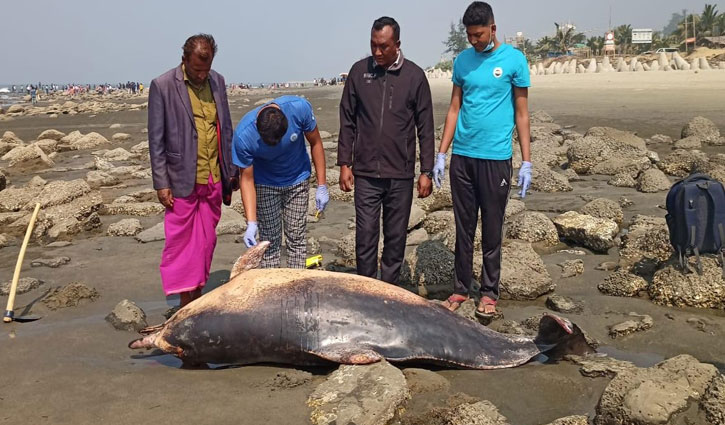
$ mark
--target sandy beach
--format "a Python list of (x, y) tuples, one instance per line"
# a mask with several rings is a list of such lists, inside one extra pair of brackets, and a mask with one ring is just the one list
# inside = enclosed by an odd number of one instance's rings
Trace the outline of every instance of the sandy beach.
[[(140, 243), (133, 237), (106, 236), (108, 226), (126, 218), (137, 218), (146, 230), (163, 221), (162, 213), (139, 216), (101, 213), (100, 227), (62, 238), (71, 244), (55, 247), (33, 240), (27, 251), (21, 276), (43, 280), (42, 286), (17, 297), (16, 311), (41, 315), (43, 319), (30, 323), (15, 323), (0, 325), (0, 423), (56, 424), (201, 423), (228, 424), (310, 424), (308, 397), (335, 368), (298, 369), (285, 365), (221, 366), (208, 370), (180, 370), (181, 361), (170, 355), (127, 349), (128, 342), (136, 337), (136, 333), (116, 330), (103, 319), (125, 298), (144, 309), (149, 324), (162, 323), (164, 312), (179, 301), (174, 297), (164, 299), (158, 269), (163, 241)], [(598, 353), (645, 368), (684, 353), (725, 373), (725, 310), (716, 308), (669, 307), (653, 303), (645, 293), (631, 297), (607, 296), (597, 288), (613, 270), (599, 270), (601, 263), (617, 263), (621, 256), (617, 245), (603, 254), (562, 239), (556, 246), (533, 245), (556, 287), (554, 294), (571, 298), (582, 304), (583, 312), (563, 314), (600, 343)], [(683, 127), (696, 115), (710, 119), (725, 135), (725, 71), (617, 73), (532, 76), (530, 110), (547, 112), (559, 126), (584, 135), (590, 127), (607, 126), (634, 133), (646, 140), (659, 133), (677, 140)], [(585, 377), (580, 365), (568, 360), (551, 364), (533, 361), (518, 368), (491, 371), (456, 370), (417, 365), (399, 365), (400, 369), (423, 368), (444, 379), (439, 386), (424, 376), (394, 424), (442, 424), (440, 413), (467, 398), (491, 401), (512, 424), (543, 425), (565, 416), (584, 415), (593, 423), (599, 402), (613, 376)], [(0, 135), (9, 130), (25, 142), (34, 141), (43, 130), (98, 132), (112, 143), (98, 148), (57, 152), (52, 167), (23, 166), (11, 167), (4, 160), (0, 165), (12, 185), (23, 188), (35, 175), (50, 181), (85, 179), (98, 149), (130, 148), (146, 140), (146, 109), (93, 114), (20, 116), (0, 122)], [(550, 218), (580, 208), (597, 197), (619, 202), (623, 196), (633, 203), (623, 207), (623, 231), (636, 215), (663, 217), (666, 191), (650, 193), (608, 184), (611, 175), (582, 175), (570, 181), (573, 191), (548, 193), (533, 191), (525, 199), (526, 210), (540, 212)], [(304, 95), (313, 105), (320, 130), (339, 132), (338, 107), (342, 86), (230, 95), (230, 105), (234, 124), (260, 100), (284, 94)], [(308, 225), (308, 236), (318, 239), (326, 265), (341, 259), (336, 243), (350, 232), (349, 224), (355, 213), (352, 202), (332, 200), (322, 221)], [(219, 237), (207, 291), (226, 282), (233, 262), (245, 249), (232, 232)], [(54, 311), (41, 301), (49, 289), (78, 281), (97, 291), (97, 299)], [(503, 300), (500, 305), (506, 320), (519, 322), (547, 311), (547, 294), (532, 300)], [(104, 205), (121, 196), (151, 188), (151, 178), (124, 177), (116, 184), (99, 188)], [(450, 97), (451, 81), (430, 79), (437, 126), (443, 123)], [(613, 339), (609, 327), (630, 319), (630, 313), (652, 318), (652, 328)], [(15, 243), (0, 249), (0, 283), (11, 279), (21, 240), (19, 236)], [(562, 261), (583, 260), (583, 274), (562, 278)], [(70, 257), (69, 263), (56, 268), (30, 266), (32, 259)], [(667, 423), (708, 423), (695, 402), (687, 407), (688, 422)], [(673, 144), (655, 143), (646, 146), (662, 159), (673, 152)], [(725, 153), (725, 146), (704, 145), (699, 149), (711, 158)], [(336, 151), (328, 149), (328, 167), (333, 168)], [(112, 141), (119, 131), (129, 135), (127, 140)], [(144, 103), (147, 98), (139, 97), (126, 102)], [(131, 163), (148, 167), (147, 159)], [(0, 233), (7, 233), (7, 223), (2, 222)], [(491, 326), (498, 330), (503, 321), (496, 321)]]

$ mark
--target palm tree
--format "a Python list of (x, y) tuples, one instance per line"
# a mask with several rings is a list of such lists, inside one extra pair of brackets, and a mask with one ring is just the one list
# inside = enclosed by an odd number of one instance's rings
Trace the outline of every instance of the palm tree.
[(631, 25), (628, 24), (624, 25), (620, 25), (614, 29), (615, 42), (619, 48), (620, 53), (628, 53), (632, 48), (632, 29)]
[(697, 25), (697, 34), (704, 36), (713, 36), (713, 28), (720, 20), (719, 12), (717, 10), (717, 5), (706, 4), (699, 21)]
[(576, 27), (570, 24), (562, 25), (555, 23), (556, 29), (555, 41), (559, 51), (565, 54), (576, 44), (584, 41), (585, 37), (583, 33), (576, 33)]
[(588, 47), (592, 50), (592, 54), (594, 55), (601, 51), (603, 49), (605, 40), (603, 36), (594, 36), (587, 39), (586, 43)]
[(552, 38), (548, 36), (545, 36), (538, 40), (535, 47), (535, 52), (542, 55), (545, 55), (552, 50), (554, 50), (556, 45), (556, 41)]

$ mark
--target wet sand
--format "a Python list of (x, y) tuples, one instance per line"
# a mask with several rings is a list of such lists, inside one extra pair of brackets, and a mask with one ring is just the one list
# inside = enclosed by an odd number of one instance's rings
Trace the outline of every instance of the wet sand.
[[(271, 384), (277, 374), (292, 369), (283, 365), (260, 365), (209, 370), (182, 370), (178, 359), (155, 352), (130, 351), (126, 345), (136, 334), (114, 330), (103, 319), (121, 299), (131, 299), (147, 312), (149, 324), (163, 322), (162, 313), (177, 301), (174, 297), (164, 300), (157, 269), (163, 242), (140, 244), (133, 239), (104, 237), (108, 225), (124, 217), (102, 216), (102, 233), (80, 235), (69, 247), (53, 248), (30, 245), (22, 275), (46, 280), (42, 288), (18, 297), (16, 305), (45, 316), (37, 322), (8, 324), (0, 326), (0, 423), (150, 423), (309, 424), (306, 398), (332, 369), (324, 368), (307, 369), (314, 374), (313, 381), (294, 388), (280, 388)], [(557, 286), (556, 293), (583, 301), (585, 313), (565, 315), (602, 343), (601, 352), (647, 367), (674, 355), (688, 353), (725, 371), (725, 311), (658, 307), (645, 298), (606, 297), (595, 288), (609, 272), (593, 270), (600, 262), (618, 260), (616, 247), (606, 255), (590, 253), (582, 257), (564, 253), (543, 253), (543, 259)], [(676, 138), (682, 126), (695, 115), (705, 115), (725, 131), (722, 94), (725, 90), (725, 72), (700, 72), (535, 76), (530, 94), (532, 109), (544, 109), (561, 125), (573, 125), (579, 133), (594, 125), (606, 125), (637, 132), (645, 138), (659, 132)], [(443, 406), (451, 394), (462, 393), (493, 402), (512, 424), (539, 425), (567, 415), (580, 414), (592, 416), (608, 378), (584, 378), (572, 363), (545, 364), (534, 362), (514, 369), (487, 371), (432, 369), (450, 381), (451, 389), (413, 397), (402, 419), (407, 423), (426, 423), (426, 414), (431, 407)], [(43, 129), (54, 128), (67, 133), (74, 130), (99, 132), (108, 138), (118, 130), (132, 135), (132, 140), (118, 145), (127, 148), (145, 139), (146, 111), (100, 114), (92, 118), (85, 115), (22, 118), (0, 123), (0, 132), (12, 129), (23, 141), (33, 140)], [(615, 199), (624, 195), (635, 203), (625, 210), (625, 223), (635, 214), (663, 216), (664, 193), (650, 194), (609, 186), (605, 177), (589, 176), (573, 184), (574, 192), (552, 194), (532, 193), (526, 199), (527, 208), (553, 215), (583, 206), (582, 195)], [(75, 281), (96, 288), (101, 295), (98, 301), (51, 312), (37, 301), (48, 288)], [(320, 130), (338, 132), (338, 105), (341, 86), (285, 92), (305, 95), (315, 107)], [(354, 212), (353, 205), (332, 201), (322, 222), (309, 225), (309, 236), (338, 238), (348, 232), (347, 225)], [(227, 280), (231, 264), (244, 249), (230, 234), (219, 238), (207, 291)], [(607, 335), (607, 326), (623, 321), (630, 311), (653, 316), (653, 329), (614, 340)], [(545, 296), (531, 302), (502, 301), (500, 305), (507, 319), (520, 320), (545, 311)], [(450, 82), (432, 80), (436, 125), (443, 123), (450, 92)], [(19, 246), (0, 249), (0, 281), (10, 281)], [(234, 123), (265, 95), (230, 96)], [(585, 274), (562, 280), (559, 262), (579, 257), (585, 264)], [(105, 202), (122, 194), (150, 187), (150, 181), (129, 181), (126, 188), (102, 188)], [(63, 256), (72, 258), (70, 263), (57, 269), (29, 267), (30, 259)], [(47, 180), (85, 177), (85, 172), (41, 174)], [(83, 159), (64, 154), (57, 167), (88, 160), (90, 154), (83, 151)], [(321, 244), (326, 263), (335, 259), (334, 245)], [(21, 185), (32, 176), (10, 174), (13, 184)], [(161, 216), (140, 219), (146, 229), (161, 220)], [(706, 323), (702, 329), (688, 322), (692, 317)], [(108, 129), (113, 122), (123, 124), (120, 130)]]

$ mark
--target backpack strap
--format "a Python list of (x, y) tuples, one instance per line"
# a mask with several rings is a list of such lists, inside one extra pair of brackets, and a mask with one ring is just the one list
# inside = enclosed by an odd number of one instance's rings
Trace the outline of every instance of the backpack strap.
[(719, 236), (719, 250), (718, 250), (724, 277), (725, 277), (725, 256), (723, 251), (725, 250), (725, 190), (720, 182), (711, 180), (705, 190), (709, 196), (713, 204), (713, 210), (714, 214), (713, 219), (713, 235)]

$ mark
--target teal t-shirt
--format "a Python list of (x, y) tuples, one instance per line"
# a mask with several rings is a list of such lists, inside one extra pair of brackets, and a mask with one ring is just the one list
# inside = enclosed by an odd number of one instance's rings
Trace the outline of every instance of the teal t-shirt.
[(458, 116), (453, 144), (453, 154), (482, 159), (503, 160), (512, 158), (512, 135), (515, 124), (514, 115), (514, 87), (530, 87), (530, 78), (528, 64), (522, 52), (506, 44), (502, 44), (492, 53), (478, 53), (472, 47), (465, 50), (455, 59), (452, 80), (454, 84), (462, 89), (462, 106)]

